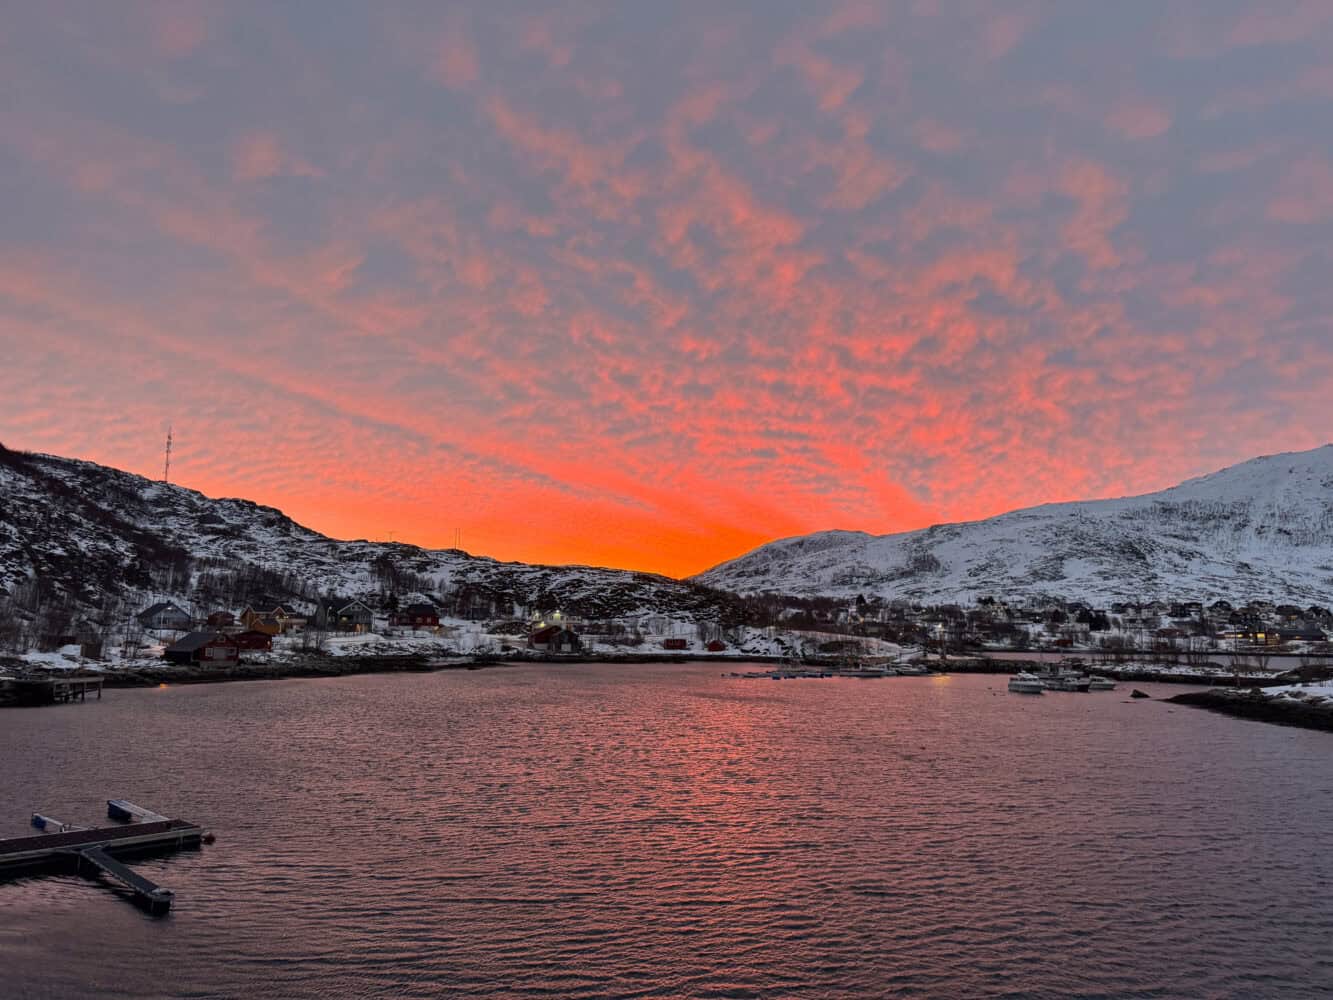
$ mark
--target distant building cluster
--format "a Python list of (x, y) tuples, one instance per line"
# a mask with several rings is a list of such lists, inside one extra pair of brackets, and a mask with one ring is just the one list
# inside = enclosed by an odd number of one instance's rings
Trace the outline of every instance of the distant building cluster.
[[(768, 628), (776, 634), (806, 631), (827, 636), (814, 652), (837, 656), (866, 638), (929, 649), (1094, 650), (1161, 655), (1225, 652), (1271, 653), (1293, 649), (1328, 651), (1333, 619), (1329, 609), (1256, 600), (1245, 603), (1183, 601), (1114, 602), (1104, 607), (1055, 599), (1014, 604), (986, 596), (973, 605), (920, 605), (905, 601), (858, 597), (853, 601), (766, 595), (743, 600), (742, 613), (750, 628)], [(330, 595), (320, 598), (307, 613), (276, 601), (232, 609), (214, 609), (200, 618), (171, 600), (156, 602), (134, 616), (140, 628), (169, 638), (162, 655), (173, 663), (223, 666), (237, 663), (246, 653), (270, 651), (277, 636), (299, 635), (319, 649), (319, 637), (334, 634), (444, 634), (456, 628), (440, 604), (420, 596), (402, 605), (392, 596), (375, 601), (357, 597)], [(554, 613), (491, 623), (490, 628), (511, 638), (503, 649), (553, 657), (581, 656), (594, 647), (678, 653), (721, 653), (731, 648), (726, 629), (707, 622), (688, 632), (679, 620), (652, 615), (595, 620)]]

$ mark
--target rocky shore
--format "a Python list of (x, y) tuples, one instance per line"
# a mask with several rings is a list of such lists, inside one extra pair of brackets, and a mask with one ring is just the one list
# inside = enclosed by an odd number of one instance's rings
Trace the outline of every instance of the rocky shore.
[[(564, 656), (527, 655), (442, 657), (423, 654), (395, 655), (335, 656), (312, 653), (298, 657), (279, 660), (244, 662), (228, 667), (171, 664), (166, 662), (140, 663), (96, 672), (103, 680), (104, 688), (154, 687), (164, 684), (194, 684), (331, 677), (367, 674), (413, 672), (422, 673), (456, 669), (470, 670), (526, 664), (624, 663), (633, 664), (704, 660), (735, 665), (740, 658), (697, 655), (627, 654)], [(19, 660), (0, 662), (0, 674), (6, 666), (20, 676), (75, 676), (71, 673), (25, 670)], [(780, 658), (757, 656), (745, 658), (744, 662), (781, 662)], [(0, 689), (0, 706), (11, 702)]]
[(104, 686), (108, 688), (144, 687), (165, 684), (189, 684), (239, 681), (331, 677), (371, 673), (427, 672), (454, 667), (463, 668), (472, 665), (465, 662), (444, 661), (420, 655), (345, 657), (312, 655), (296, 659), (268, 662), (243, 662), (227, 668), (167, 664), (137, 666), (103, 672)]
[[(1083, 672), (1126, 682), (1151, 682), (1171, 684), (1238, 687), (1235, 675), (1223, 670), (1184, 667), (1170, 664), (1155, 665), (1147, 662), (1087, 662), (1076, 668)], [(1050, 661), (969, 656), (949, 656), (943, 663), (935, 656), (919, 662), (933, 670), (948, 673), (1013, 674), (1022, 671), (1040, 672), (1055, 665)], [(1274, 673), (1261, 674), (1242, 674), (1240, 680), (1245, 687), (1263, 687), (1290, 683), (1288, 679)]]
[(1166, 700), (1172, 703), (1202, 708), (1241, 718), (1278, 724), (1333, 732), (1333, 701), (1318, 697), (1292, 697), (1289, 693), (1275, 694), (1255, 688), (1245, 689), (1214, 689), (1179, 694)]

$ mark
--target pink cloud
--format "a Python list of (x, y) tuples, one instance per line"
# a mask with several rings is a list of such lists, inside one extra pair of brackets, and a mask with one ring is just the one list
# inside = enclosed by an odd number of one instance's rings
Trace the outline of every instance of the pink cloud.
[(1065, 167), (1058, 180), (1061, 191), (1076, 201), (1076, 211), (1064, 228), (1065, 240), (1070, 249), (1083, 255), (1093, 269), (1113, 268), (1121, 264), (1121, 256), (1112, 243), (1111, 236), (1128, 215), (1128, 186), (1099, 163), (1089, 160), (1079, 160)]
[(279, 176), (318, 177), (323, 176), (323, 172), (299, 157), (285, 150), (278, 136), (270, 132), (252, 132), (243, 136), (234, 143), (231, 150), (232, 175), (236, 180), (246, 181), (261, 180)]
[(842, 64), (821, 56), (799, 39), (793, 39), (778, 48), (777, 60), (780, 65), (792, 66), (797, 70), (810, 90), (816, 95), (820, 109), (829, 112), (842, 108), (864, 81), (864, 71), (859, 67)]
[(937, 120), (924, 119), (914, 124), (913, 133), (921, 147), (930, 152), (939, 154), (956, 152), (963, 148), (966, 140), (963, 131)]
[(480, 70), (480, 60), (462, 15), (449, 18), (444, 30), (444, 35), (439, 41), (435, 59), (431, 68), (434, 79), (452, 89), (464, 89), (477, 81)]
[(1333, 168), (1327, 159), (1313, 155), (1306, 155), (1292, 162), (1285, 171), (1277, 190), (1268, 203), (1266, 216), (1272, 221), (1296, 224), (1315, 224), (1333, 220)]
[(1128, 139), (1144, 139), (1157, 137), (1163, 134), (1170, 128), (1172, 121), (1170, 113), (1163, 107), (1155, 103), (1140, 99), (1125, 101), (1117, 104), (1106, 118), (1107, 127)]
[(178, 59), (191, 55), (209, 38), (216, 9), (200, 0), (155, 0), (144, 8), (148, 18), (150, 35), (155, 51), (168, 58)]

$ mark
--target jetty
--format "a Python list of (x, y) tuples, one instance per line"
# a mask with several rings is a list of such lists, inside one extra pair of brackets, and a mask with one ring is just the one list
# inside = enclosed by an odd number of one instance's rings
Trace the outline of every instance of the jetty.
[(90, 694), (101, 700), (104, 679), (101, 674), (76, 674), (63, 676), (7, 677), (0, 680), (0, 702), (8, 701), (21, 705), (36, 705), (66, 703), (77, 701), (86, 701)]
[(212, 838), (199, 826), (183, 820), (166, 818), (121, 799), (108, 800), (108, 817), (123, 825), (91, 828), (78, 827), (42, 814), (33, 814), (32, 825), (46, 832), (28, 837), (0, 839), (0, 880), (22, 876), (55, 873), (77, 874), (92, 878), (100, 877), (127, 891), (132, 901), (153, 915), (165, 915), (170, 909), (175, 895), (127, 866), (123, 859), (197, 848)]

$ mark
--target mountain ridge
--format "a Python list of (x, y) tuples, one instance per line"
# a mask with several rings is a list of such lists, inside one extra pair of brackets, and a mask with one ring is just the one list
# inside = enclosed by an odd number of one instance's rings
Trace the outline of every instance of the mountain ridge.
[(932, 603), (969, 602), (983, 596), (1054, 597), (1098, 603), (1113, 599), (1156, 596), (1168, 590), (1180, 596), (1234, 598), (1251, 594), (1326, 600), (1333, 595), (1333, 443), (1308, 450), (1260, 456), (1153, 492), (1106, 499), (1049, 502), (975, 521), (947, 522), (916, 530), (879, 535), (839, 529), (776, 540), (690, 578), (740, 595), (765, 592), (828, 596), (900, 598)]
[(1245, 599), (1259, 597), (1333, 603), (1333, 443), (1315, 449), (1261, 456), (1156, 492), (1108, 499), (1052, 502), (970, 522), (952, 522), (882, 536), (845, 528), (778, 539), (686, 580), (635, 571), (576, 565), (540, 566), (400, 543), (333, 539), (296, 522), (279, 509), (242, 498), (221, 498), (81, 460), (0, 448), (0, 594), (30, 611), (56, 602), (77, 616), (122, 616), (133, 602), (164, 596), (187, 598), (195, 605), (235, 606), (263, 598), (308, 605), (327, 592), (351, 596), (432, 593), (477, 616), (501, 617), (556, 609), (589, 618), (657, 614), (717, 621), (737, 616), (735, 595), (773, 593), (801, 597), (877, 597), (927, 603), (970, 603), (983, 596), (1077, 600), (1094, 604), (1156, 597)]
[(128, 605), (165, 596), (187, 599), (196, 606), (237, 606), (266, 599), (309, 606), (328, 593), (351, 596), (423, 593), (450, 595), (456, 604), (481, 616), (498, 617), (557, 610), (588, 618), (665, 613), (719, 620), (729, 615), (728, 600), (698, 584), (643, 572), (576, 565), (546, 566), (501, 561), (452, 549), (433, 550), (405, 543), (333, 539), (296, 522), (278, 509), (241, 498), (210, 498), (200, 492), (78, 459), (5, 449), (0, 445), (0, 590), (28, 610), (57, 603), (79, 616), (123, 617)]

